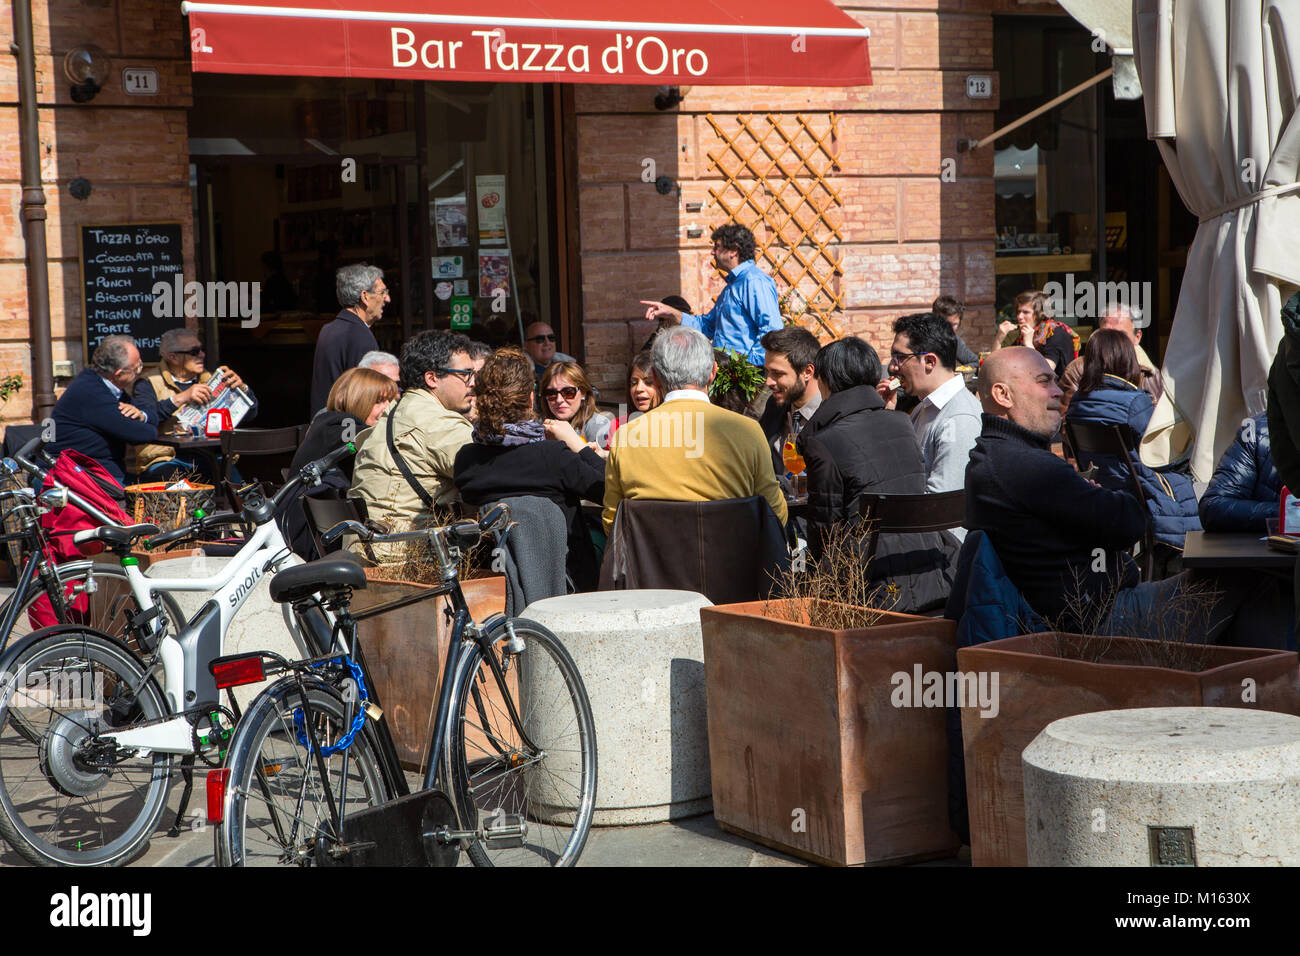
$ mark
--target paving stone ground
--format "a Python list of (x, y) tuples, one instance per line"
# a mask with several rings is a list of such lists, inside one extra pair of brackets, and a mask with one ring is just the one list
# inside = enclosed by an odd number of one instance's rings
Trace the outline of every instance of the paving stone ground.
[[(638, 826), (593, 828), (579, 863), (583, 866), (727, 867), (804, 867), (812, 864), (722, 831), (710, 814), (670, 822)], [(213, 865), (211, 831), (184, 831), (176, 838), (167, 837), (165, 826), (153, 838), (149, 850), (131, 865), (161, 867), (208, 867)], [(25, 861), (0, 840), (0, 867), (26, 866)], [(178, 806), (181, 789), (178, 783), (172, 789), (165, 823), (170, 826)], [(203, 801), (202, 778), (199, 774), (190, 807), (190, 817)], [(967, 850), (956, 859), (920, 864), (926, 866), (968, 865)], [(413, 790), (419, 788), (419, 780), (408, 774)], [(9, 594), (11, 588), (0, 588), (0, 601)]]

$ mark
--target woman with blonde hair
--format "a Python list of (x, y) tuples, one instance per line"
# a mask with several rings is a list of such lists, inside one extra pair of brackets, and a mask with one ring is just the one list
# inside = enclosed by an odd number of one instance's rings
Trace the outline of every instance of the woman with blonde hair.
[[(399, 393), (396, 383), (383, 374), (368, 368), (353, 368), (346, 371), (336, 380), (329, 393), (325, 408), (316, 414), (292, 461), (291, 474), (313, 461), (320, 459), (348, 441), (359, 446), (363, 434), (375, 424), (391, 402), (396, 400)], [(294, 552), (308, 559), (316, 556), (302, 503), (295, 499), (285, 503), (280, 516), (282, 529)], [(309, 492), (312, 497), (329, 498), (344, 497), (351, 484), (355, 456), (348, 455), (342, 459), (323, 476), (323, 484)]]
[(606, 448), (613, 418), (597, 411), (594, 393), (583, 369), (576, 361), (554, 362), (544, 371), (538, 389), (553, 419), (568, 422), (586, 441), (601, 449)]
[(534, 364), (520, 349), (511, 347), (498, 350), (486, 362), (476, 378), (478, 420), (471, 443), (460, 448), (453, 465), (454, 481), (465, 503), (482, 505), (513, 497), (536, 496), (552, 500), (564, 511), (568, 533), (566, 567), (578, 590), (594, 590), (598, 582), (598, 565), (593, 541), (582, 518), (581, 500), (600, 502), (604, 496), (604, 459), (583, 440), (569, 421), (537, 418)]

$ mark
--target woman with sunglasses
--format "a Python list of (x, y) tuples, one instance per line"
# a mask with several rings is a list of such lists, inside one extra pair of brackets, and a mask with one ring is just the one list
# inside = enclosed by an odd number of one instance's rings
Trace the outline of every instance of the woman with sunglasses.
[[(156, 373), (138, 380), (135, 389), (142, 390), (147, 383), (158, 403), (159, 434), (172, 434), (177, 428), (175, 413), (179, 407), (189, 405), (204, 405), (212, 399), (212, 393), (207, 383), (211, 376), (205, 370), (206, 353), (194, 331), (182, 328), (169, 330), (162, 335), (160, 345), (161, 362)], [(204, 471), (201, 458), (191, 461), (175, 457), (176, 449), (167, 445), (147, 444), (135, 447), (135, 469), (145, 479), (154, 479), (187, 472)], [(259, 406), (256, 397), (239, 375), (225, 365), (218, 369), (230, 387), (243, 389), (253, 404), (240, 423), (246, 423), (255, 417)]]
[(535, 496), (552, 500), (564, 511), (567, 530), (566, 568), (579, 591), (594, 590), (598, 582), (598, 564), (594, 543), (582, 516), (581, 501), (603, 501), (605, 464), (603, 457), (583, 441), (567, 421), (539, 420), (531, 359), (516, 347), (499, 349), (487, 360), (476, 379), (478, 420), (471, 444), (462, 447), (456, 455), (453, 468), (454, 482), (466, 504), (481, 505), (512, 497)]
[(597, 411), (593, 392), (581, 365), (572, 361), (561, 361), (550, 365), (543, 373), (539, 387), (542, 398), (554, 419), (569, 423), (582, 438), (598, 449), (606, 449), (612, 425), (611, 417)]

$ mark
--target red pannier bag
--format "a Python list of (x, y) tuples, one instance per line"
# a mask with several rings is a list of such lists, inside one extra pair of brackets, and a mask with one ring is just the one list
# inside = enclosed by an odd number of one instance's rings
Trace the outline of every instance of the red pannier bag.
[[(70, 449), (62, 452), (48, 474), (53, 482), (68, 488), (121, 525), (133, 524), (119, 503), (125, 499), (125, 490), (98, 462), (79, 452)], [(99, 527), (100, 523), (72, 504), (50, 511), (40, 518), (41, 525), (49, 539), (49, 555), (57, 563), (84, 558), (103, 551), (103, 545), (97, 541), (80, 546), (73, 543), (73, 532)], [(55, 625), (58, 621), (48, 596), (43, 594), (29, 609), (28, 616), (33, 629)], [(81, 593), (67, 603), (74, 621), (89, 610), (89, 595)]]

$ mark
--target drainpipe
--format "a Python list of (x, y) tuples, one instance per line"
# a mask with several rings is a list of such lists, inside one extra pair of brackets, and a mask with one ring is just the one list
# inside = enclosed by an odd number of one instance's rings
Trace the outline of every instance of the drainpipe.
[(20, 111), (20, 146), (22, 191), (21, 210), (26, 251), (27, 288), (32, 350), (33, 408), (34, 421), (40, 422), (48, 416), (54, 405), (48, 264), (45, 224), (47, 215), (44, 191), (41, 183), (40, 152), (31, 6), (30, 0), (15, 0), (13, 7), (14, 37), (9, 49), (18, 57), (18, 84)]

